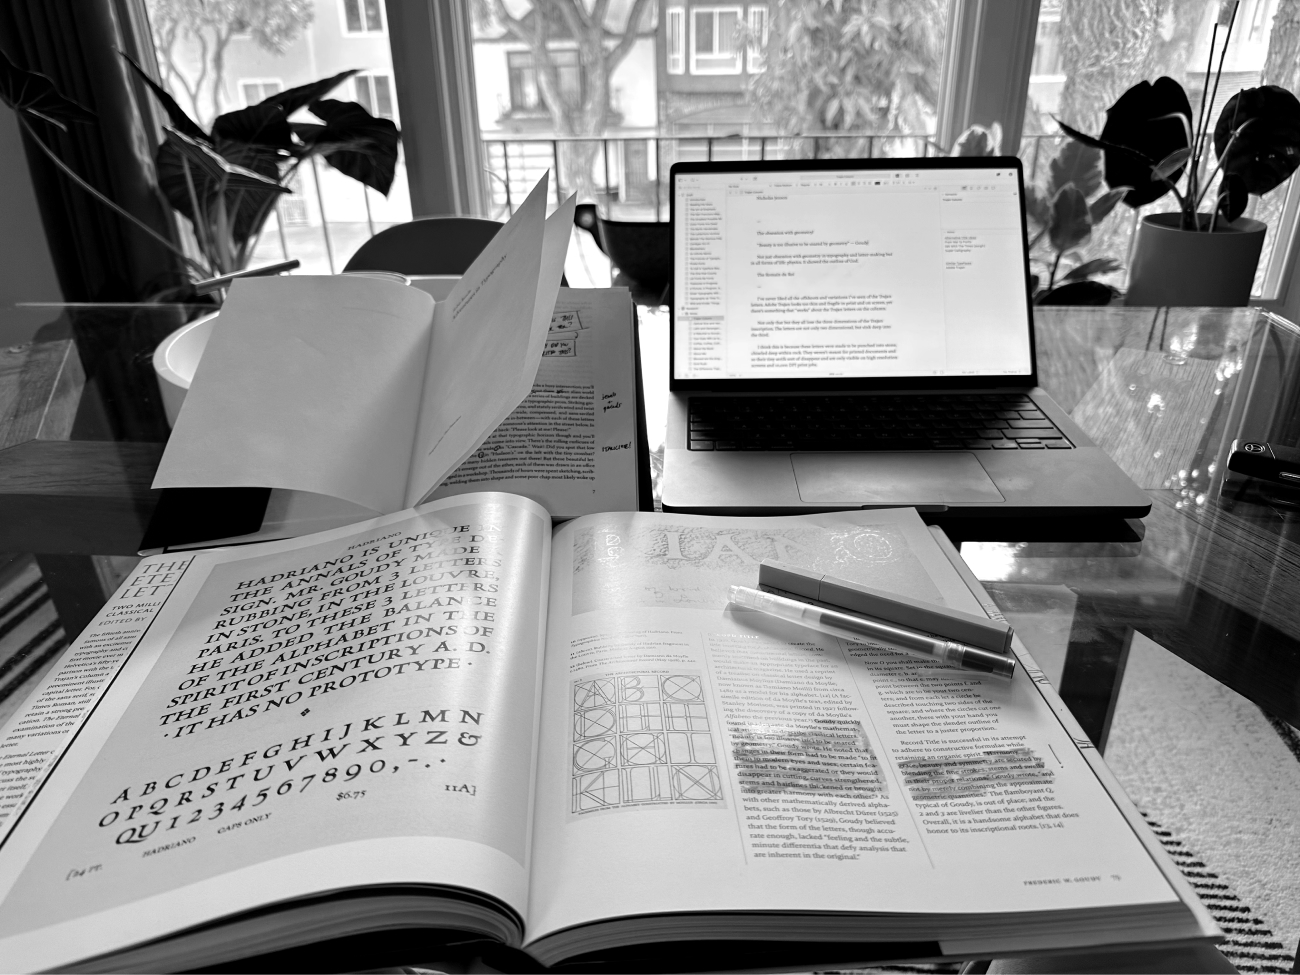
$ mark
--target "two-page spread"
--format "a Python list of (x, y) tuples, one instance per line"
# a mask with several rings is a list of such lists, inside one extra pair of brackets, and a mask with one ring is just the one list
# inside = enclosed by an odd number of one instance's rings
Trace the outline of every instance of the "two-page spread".
[(147, 558), (0, 737), (0, 764), (59, 740), (48, 706), (89, 665), (114, 674), (103, 697), (84, 701), (72, 744), (31, 761), (0, 849), (0, 954), (12, 968), (184, 968), (394, 927), (463, 932), (521, 947), (542, 962), (607, 963), (672, 942), (677, 967), (692, 964), (690, 943), (784, 943), (808, 964), (834, 945), (841, 963), (899, 952), (936, 956), (1213, 937), (1214, 925), (1142, 827), (1027, 655), (1010, 684), (830, 637), (725, 605), (729, 585), (755, 583), (759, 561), (769, 557), (974, 613), (981, 604), (915, 512), (900, 509), (752, 520), (634, 513), (582, 516), (551, 533), (548, 512), (519, 496), (475, 493), (318, 535), (237, 549)]

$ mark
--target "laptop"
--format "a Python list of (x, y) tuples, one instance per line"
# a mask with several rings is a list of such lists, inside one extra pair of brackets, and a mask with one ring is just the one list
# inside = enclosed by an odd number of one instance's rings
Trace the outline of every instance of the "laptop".
[(673, 240), (669, 408), (662, 494), (664, 510), (701, 513), (773, 514), (906, 505), (959, 517), (1143, 517), (1152, 502), (1043, 390), (1037, 380), (1021, 164), (1015, 157), (675, 163), (670, 173)]

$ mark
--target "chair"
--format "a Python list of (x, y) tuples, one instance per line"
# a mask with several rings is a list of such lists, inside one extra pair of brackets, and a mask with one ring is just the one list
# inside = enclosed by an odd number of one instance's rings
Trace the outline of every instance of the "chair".
[(594, 204), (581, 204), (575, 209), (574, 223), (591, 233), (601, 251), (606, 254), (620, 273), (615, 279), (614, 284), (629, 287), (638, 303), (656, 305), (667, 302), (672, 273), (672, 245), (671, 224), (666, 222), (636, 222), (608, 220), (600, 217)]
[(361, 246), (344, 267), (344, 271), (390, 271), (411, 275), (462, 275), (502, 227), (502, 223), (482, 218), (450, 216), (417, 219), (382, 230)]

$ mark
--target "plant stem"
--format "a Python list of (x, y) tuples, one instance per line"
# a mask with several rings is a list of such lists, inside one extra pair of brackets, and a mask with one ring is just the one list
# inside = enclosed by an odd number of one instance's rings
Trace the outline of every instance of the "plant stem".
[[(1205, 124), (1208, 130), (1210, 118), (1220, 81), (1227, 49), (1229, 44), (1240, 0), (1236, 0), (1228, 23), (1222, 48), (1220, 50), (1219, 64), (1215, 76), (1213, 92), (1209, 100), (1210, 112), (1207, 112)], [(1195, 206), (1199, 206), (1206, 190), (1203, 188), (1199, 196), (1195, 197)], [(1204, 183), (1206, 189), (1212, 181), (1213, 176)], [(1221, 165), (1221, 158), (1218, 163)]]
[(1054, 287), (1055, 278), (1061, 261), (1063, 256), (1063, 252), (1058, 251), (1054, 260), (1052, 266), (1049, 276), (1048, 289), (1046, 290), (1051, 291)]
[(33, 129), (20, 112), (18, 116), (20, 123), (47, 157), (81, 188), (134, 224), (183, 260), (190, 269), (204, 275), (206, 270), (167, 239), (136, 217), (121, 207), (87, 182), (58, 157)]

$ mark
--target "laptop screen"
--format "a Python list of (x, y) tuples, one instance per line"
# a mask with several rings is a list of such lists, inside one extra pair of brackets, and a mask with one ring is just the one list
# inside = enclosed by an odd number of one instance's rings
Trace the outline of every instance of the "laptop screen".
[(823, 380), (1028, 376), (1033, 371), (1019, 175), (1014, 165), (954, 168), (906, 167), (897, 168), (674, 172), (673, 380)]

